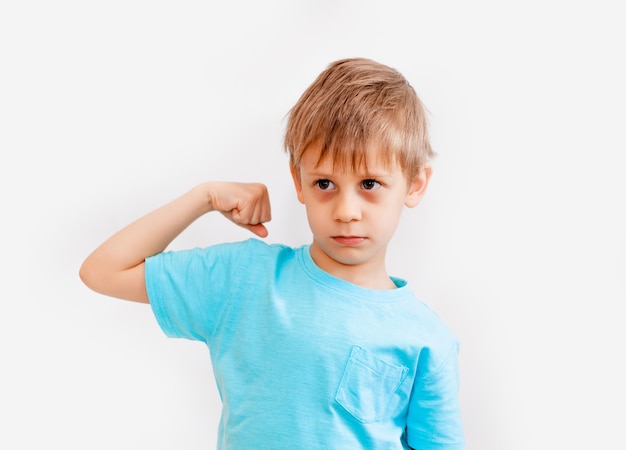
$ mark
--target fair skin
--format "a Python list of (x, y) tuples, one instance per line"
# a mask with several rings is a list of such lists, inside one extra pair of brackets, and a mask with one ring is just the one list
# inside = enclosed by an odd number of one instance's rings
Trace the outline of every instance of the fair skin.
[[(386, 289), (394, 287), (385, 270), (385, 254), (387, 245), (395, 230), (404, 206), (415, 207), (424, 194), (431, 173), (430, 168), (424, 168), (415, 180), (408, 182), (397, 163), (388, 167), (375, 163), (368, 165), (368, 171), (332, 171), (332, 164), (326, 161), (316, 166), (315, 151), (306, 151), (298, 170), (291, 168), (298, 198), (305, 206), (313, 236), (310, 255), (319, 267), (333, 275), (362, 286), (375, 289)], [(145, 259), (163, 251), (183, 231), (197, 219), (207, 213), (217, 211), (236, 224), (263, 238), (269, 234), (264, 224), (272, 219), (267, 187), (258, 183), (208, 182), (199, 185), (167, 204), (147, 214), (114, 234), (89, 255), (80, 268), (80, 277), (89, 288), (104, 295), (127, 300), (148, 303), (145, 281), (144, 263)]]
[(405, 176), (401, 167), (395, 162), (388, 165), (383, 164), (375, 157), (369, 156), (367, 166), (357, 170), (335, 170), (332, 161), (325, 159), (318, 163), (319, 150), (311, 149), (304, 153), (298, 171), (292, 166), (291, 170), (299, 201), (305, 205), (310, 228), (313, 234), (313, 240), (310, 251), (312, 258), (321, 269), (337, 277), (364, 287), (374, 289), (390, 289), (395, 287), (387, 273), (385, 263), (387, 245), (395, 232), (404, 207), (414, 208), (424, 195), (431, 173), (430, 167), (423, 168), (417, 177), (409, 182)]
[(89, 288), (104, 295), (139, 302), (148, 303), (145, 281), (144, 259), (163, 251), (181, 232), (202, 215), (217, 210), (234, 223), (246, 228), (260, 237), (266, 237), (268, 233), (263, 224), (271, 220), (269, 197), (265, 186), (259, 183), (209, 182), (201, 184), (169, 203), (149, 213), (117, 232), (89, 255), (80, 268), (80, 277)]

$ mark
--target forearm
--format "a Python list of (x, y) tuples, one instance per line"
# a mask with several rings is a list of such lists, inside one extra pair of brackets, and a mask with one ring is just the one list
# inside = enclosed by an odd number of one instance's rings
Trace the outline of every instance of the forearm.
[(87, 286), (97, 292), (110, 296), (133, 301), (148, 302), (145, 285), (144, 264), (145, 259), (163, 251), (173, 240), (193, 222), (204, 214), (213, 211), (218, 211), (234, 223), (245, 228), (262, 237), (267, 236), (267, 230), (263, 224), (271, 219), (270, 205), (266, 187), (257, 183), (209, 182), (197, 186), (173, 201), (140, 218), (113, 235), (88, 256), (80, 270), (80, 277)]
[(178, 235), (203, 214), (212, 211), (210, 185), (209, 183), (194, 188), (167, 204), (138, 219), (116, 233), (103, 243), (87, 257), (80, 269), (80, 277), (86, 285), (95, 291), (110, 296), (132, 300), (146, 302), (147, 298), (144, 285), (143, 266), (145, 259), (163, 251)]
[(161, 252), (183, 231), (192, 223), (202, 215), (212, 210), (207, 190), (198, 186), (172, 201), (140, 218), (119, 231), (101, 245), (92, 255), (97, 258), (104, 258), (119, 271), (136, 266), (147, 258)]

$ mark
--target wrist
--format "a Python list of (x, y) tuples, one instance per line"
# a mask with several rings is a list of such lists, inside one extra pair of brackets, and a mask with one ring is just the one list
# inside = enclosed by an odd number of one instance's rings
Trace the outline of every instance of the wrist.
[(191, 197), (191, 201), (196, 205), (199, 215), (202, 215), (216, 210), (215, 209), (213, 200), (214, 196), (213, 193), (214, 189), (212, 189), (213, 183), (211, 182), (208, 182), (197, 185), (189, 191), (187, 195)]

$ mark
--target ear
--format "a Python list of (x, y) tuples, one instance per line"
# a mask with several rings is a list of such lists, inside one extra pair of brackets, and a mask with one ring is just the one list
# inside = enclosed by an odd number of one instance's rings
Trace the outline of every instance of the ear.
[(415, 178), (409, 183), (409, 187), (406, 198), (405, 203), (406, 207), (412, 208), (418, 205), (425, 193), (432, 173), (432, 166), (424, 166), (419, 172)]
[(299, 172), (294, 167), (291, 163), (290, 165), (290, 170), (296, 191), (298, 200), (303, 204), (304, 204), (304, 199), (302, 190), (302, 186)]

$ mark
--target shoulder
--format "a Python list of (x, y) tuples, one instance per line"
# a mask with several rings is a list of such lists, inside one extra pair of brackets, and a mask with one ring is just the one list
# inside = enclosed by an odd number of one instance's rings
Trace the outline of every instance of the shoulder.
[(423, 344), (419, 359), (420, 366), (430, 372), (435, 371), (449, 362), (457, 358), (460, 346), (458, 338), (440, 315), (424, 302), (417, 300), (412, 312), (415, 316), (414, 320), (415, 322), (414, 332), (419, 335), (419, 341)]
[(181, 250), (172, 250), (163, 252), (146, 259), (146, 272), (148, 277), (156, 276), (165, 273), (178, 273), (186, 278), (196, 276), (203, 277), (208, 273), (212, 274), (213, 279), (223, 277), (264, 275), (272, 272), (277, 273), (289, 266), (293, 267), (297, 265), (297, 254), (302, 253), (303, 247), (293, 248), (282, 244), (268, 243), (255, 238), (251, 238), (243, 241), (226, 242), (203, 247)]
[(227, 247), (232, 246), (237, 246), (245, 248), (249, 251), (256, 252), (263, 254), (274, 254), (272, 255), (280, 254), (285, 252), (289, 253), (295, 251), (295, 249), (291, 247), (284, 244), (278, 243), (269, 243), (266, 241), (256, 238), (250, 238), (240, 242), (220, 244)]
[(251, 263), (257, 265), (261, 262), (267, 263), (276, 262), (293, 259), (299, 249), (278, 243), (269, 243), (256, 238), (251, 238), (242, 242), (220, 244), (221, 251), (237, 252), (241, 257), (241, 263)]
[(398, 311), (402, 317), (396, 320), (396, 326), (406, 332), (406, 338), (419, 348), (418, 365), (421, 371), (430, 373), (445, 365), (450, 358), (455, 358), (459, 350), (459, 339), (441, 316), (429, 305), (416, 297), (411, 292), (411, 300), (404, 302), (404, 308)]
[(280, 270), (295, 260), (299, 249), (278, 243), (269, 243), (256, 238), (252, 238), (242, 241), (222, 243), (199, 249), (191, 250), (199, 253), (198, 256), (206, 261), (209, 261), (211, 265), (230, 266), (232, 270), (244, 274), (263, 273)]
[(414, 312), (420, 317), (420, 326), (422, 331), (431, 335), (438, 340), (441, 340), (445, 342), (450, 341), (455, 341), (457, 338), (441, 316), (430, 306), (426, 303), (418, 299), (416, 299)]
[(218, 260), (224, 262), (230, 260), (262, 258), (277, 258), (281, 255), (293, 253), (296, 249), (280, 244), (270, 244), (255, 238), (251, 238), (243, 241), (226, 242), (212, 245), (205, 247), (197, 247), (189, 249), (165, 251), (149, 258), (151, 260), (160, 259), (183, 260), (195, 259)]

